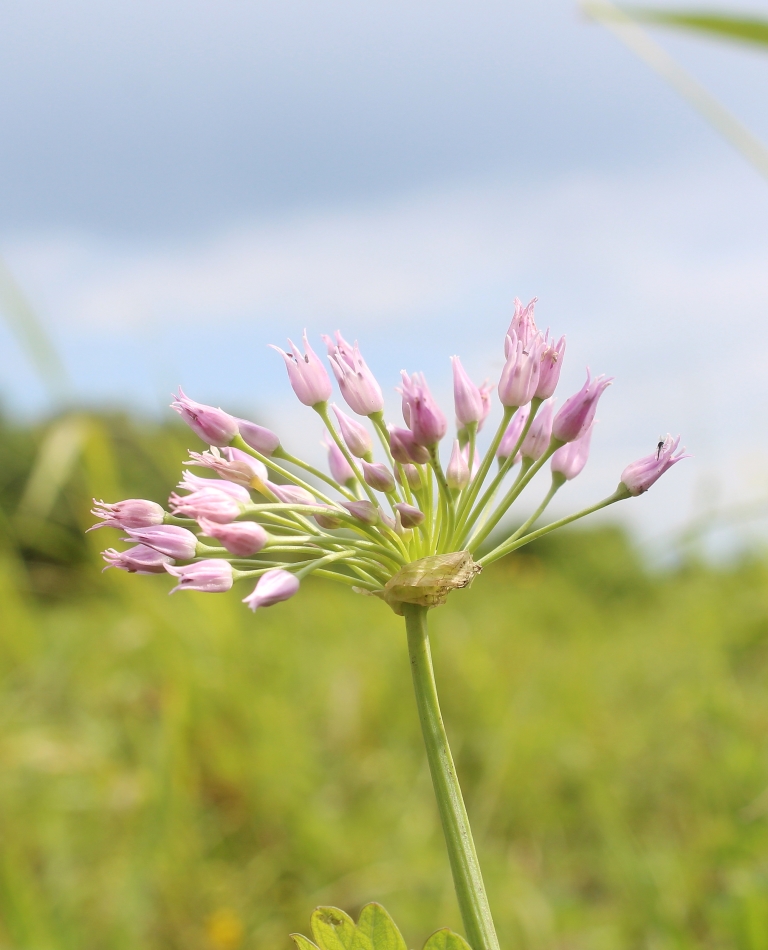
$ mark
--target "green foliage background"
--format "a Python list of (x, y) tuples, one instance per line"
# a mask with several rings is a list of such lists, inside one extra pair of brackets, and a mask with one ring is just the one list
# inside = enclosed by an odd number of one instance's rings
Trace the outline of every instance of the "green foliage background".
[[(118, 539), (109, 529), (85, 535), (90, 495), (165, 497), (178, 474), (190, 433), (114, 417), (74, 415), (33, 430), (5, 426), (0, 441), (0, 841), (0, 946), (5, 950), (219, 950), (289, 946), (288, 932), (307, 932), (308, 914), (317, 904), (335, 904), (354, 914), (371, 899), (384, 902), (413, 948), (441, 925), (461, 930), (418, 729), (401, 621), (380, 603), (311, 579), (294, 600), (253, 615), (238, 602), (244, 594), (167, 596), (170, 579), (100, 572), (99, 550)], [(722, 948), (764, 949), (768, 944), (768, 569), (759, 559), (720, 571), (694, 562), (661, 577), (648, 573), (619, 529), (564, 533), (501, 562), (432, 614), (434, 651), (443, 702), (503, 948)], [(60, 451), (74, 439), (78, 452)]]

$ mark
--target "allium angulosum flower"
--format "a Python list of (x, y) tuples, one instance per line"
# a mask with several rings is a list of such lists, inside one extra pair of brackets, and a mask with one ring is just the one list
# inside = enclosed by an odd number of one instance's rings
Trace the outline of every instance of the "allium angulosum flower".
[[(142, 574), (169, 572), (178, 581), (173, 590), (228, 591), (236, 581), (254, 582), (242, 601), (254, 611), (294, 597), (309, 574), (351, 586), (357, 592), (379, 597), (405, 618), (417, 701), (465, 929), (473, 950), (494, 950), (498, 947), (468, 823), (437, 704), (426, 627), (427, 609), (444, 603), (449, 591), (468, 585), (484, 566), (553, 530), (621, 500), (641, 494), (685, 455), (670, 435), (653, 452), (626, 467), (614, 492), (594, 505), (539, 528), (533, 528), (558, 490), (580, 473), (586, 464), (599, 400), (613, 380), (588, 373), (583, 387), (557, 407), (555, 394), (565, 354), (565, 338), (555, 342), (536, 328), (533, 300), (525, 307), (517, 299), (511, 324), (498, 341), (498, 356), (505, 362), (496, 389), (503, 417), (481, 455), (476, 440), (490, 410), (493, 385), (473, 383), (457, 356), (452, 358), (456, 435), (442, 443), (448, 429), (447, 417), (432, 395), (423, 374), (402, 371), (400, 387), (404, 425), (386, 423), (381, 389), (355, 343), (325, 336), (330, 375), (303, 333), (303, 351), (289, 340), (289, 352), (273, 347), (282, 355), (295, 396), (322, 419), (329, 474), (290, 454), (271, 430), (191, 400), (181, 389), (172, 406), (210, 448), (191, 453), (187, 464), (205, 472), (204, 476), (185, 471), (166, 509), (151, 501), (131, 499), (113, 504), (95, 502), (96, 527), (117, 527), (134, 547), (103, 552), (107, 566)], [(489, 548), (485, 542), (547, 462), (552, 480), (541, 502), (519, 528)], [(332, 376), (347, 407), (357, 419), (331, 404)]]

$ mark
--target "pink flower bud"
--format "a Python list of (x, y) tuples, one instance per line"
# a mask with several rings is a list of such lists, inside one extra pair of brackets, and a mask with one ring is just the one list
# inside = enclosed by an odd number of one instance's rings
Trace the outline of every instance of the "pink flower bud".
[(445, 434), (447, 427), (446, 419), (430, 392), (423, 375), (415, 373), (410, 377), (403, 370), (401, 374), (403, 385), (400, 390), (407, 410), (406, 421), (417, 444), (427, 447), (436, 445)]
[(93, 516), (103, 519), (101, 523), (92, 526), (88, 531), (104, 527), (124, 528), (135, 527), (144, 527), (163, 524), (165, 511), (159, 504), (143, 499), (128, 499), (112, 504), (93, 498), (94, 508), (90, 511)]
[(581, 437), (560, 447), (553, 455), (551, 461), (551, 470), (553, 474), (561, 474), (567, 481), (575, 478), (583, 469), (588, 459), (591, 439), (594, 428), (594, 420)]
[(195, 534), (183, 527), (171, 525), (161, 525), (144, 528), (126, 528), (126, 533), (130, 536), (122, 540), (137, 542), (154, 549), (174, 559), (188, 560), (196, 556), (198, 540)]
[[(331, 514), (314, 514), (313, 517), (319, 526), (329, 530), (339, 529), (343, 524), (341, 520)], [(327, 508), (329, 512), (334, 509), (329, 505), (319, 505), (319, 507)]]
[(446, 480), (449, 488), (459, 490), (464, 488), (469, 484), (470, 478), (470, 473), (467, 459), (462, 451), (458, 440), (455, 440), (450, 460), (446, 470)]
[(356, 476), (345, 456), (334, 441), (325, 434), (322, 444), (327, 448), (329, 469), (332, 476), (337, 483), (341, 485), (345, 485), (355, 480)]
[(486, 419), (490, 412), (491, 406), (491, 394), (495, 386), (485, 381), (479, 388), (479, 390), (482, 406), (481, 418), (478, 422), (478, 432), (481, 430)]
[(544, 347), (541, 355), (539, 380), (535, 395), (539, 399), (547, 399), (553, 395), (559, 381), (566, 345), (565, 336), (561, 337), (557, 344), (550, 342), (547, 335), (544, 341)]
[(210, 479), (197, 476), (185, 469), (181, 482), (176, 487), (192, 492), (214, 490), (219, 491), (230, 496), (243, 504), (248, 504), (252, 500), (247, 488), (228, 480)]
[(498, 387), (499, 400), (505, 407), (520, 407), (528, 404), (535, 395), (539, 382), (542, 346), (541, 336), (534, 337), (526, 345), (523, 340), (510, 335), (507, 358)]
[(271, 456), (280, 445), (280, 440), (278, 436), (270, 430), (244, 419), (237, 419), (240, 435), (244, 442), (256, 451), (266, 456)]
[(631, 495), (636, 496), (646, 491), (670, 468), (682, 459), (690, 457), (684, 454), (685, 448), (681, 449), (675, 454), (680, 441), (679, 435), (675, 440), (669, 433), (663, 441), (658, 444), (656, 452), (632, 463), (625, 468), (621, 476), (621, 481), (626, 487)]
[(455, 412), (458, 426), (463, 427), (473, 423), (480, 423), (484, 417), (483, 410), (483, 400), (480, 390), (471, 380), (462, 366), (458, 355), (451, 358), (453, 372)]
[(524, 307), (519, 297), (514, 299), (514, 315), (510, 324), (505, 342), (505, 357), (508, 357), (512, 340), (516, 339), (522, 342), (525, 349), (538, 335), (534, 314), (534, 308), (539, 299), (535, 297)]
[(232, 521), (242, 513), (243, 505), (230, 495), (226, 493), (213, 488), (193, 492), (186, 496), (180, 496), (174, 493), (170, 496), (169, 503), (175, 515), (182, 517), (189, 517), (197, 520), (204, 518), (220, 523), (227, 523)]
[(380, 509), (369, 501), (356, 501), (354, 502), (341, 502), (341, 507), (345, 508), (353, 517), (364, 523), (372, 526), (378, 523), (380, 519)]
[(514, 415), (500, 443), (496, 453), (497, 457), (501, 460), (506, 460), (514, 450), (519, 440), (528, 419), (530, 407), (522, 407)]
[(290, 355), (275, 345), (271, 347), (281, 354), (285, 361), (291, 386), (301, 402), (310, 407), (326, 402), (330, 397), (332, 390), (331, 383), (327, 373), (319, 359), (308, 343), (306, 329), (303, 334), (305, 354), (302, 354), (292, 341), (288, 340), (291, 350)]
[(174, 563), (173, 559), (152, 548), (139, 544), (121, 552), (110, 548), (101, 553), (108, 565), (102, 570), (106, 570), (111, 567), (132, 573), (143, 574), (161, 574), (165, 572), (165, 566)]
[(605, 389), (612, 383), (613, 379), (601, 375), (591, 381), (589, 369), (587, 369), (587, 379), (581, 390), (567, 399), (555, 416), (552, 433), (555, 438), (563, 442), (570, 442), (584, 434), (594, 419), (598, 401)]
[(176, 577), (180, 581), (169, 593), (181, 590), (195, 590), (205, 592), (224, 592), (230, 590), (233, 584), (233, 570), (231, 565), (227, 560), (219, 559), (209, 559), (182, 566), (166, 565), (166, 571)]
[(414, 491), (418, 491), (423, 487), (420, 473), (416, 466), (409, 463), (401, 463), (401, 466), (395, 469), (395, 477), (399, 484), (403, 485), (403, 478), (401, 478), (400, 469), (402, 467), (403, 476), (410, 489)]
[(219, 408), (212, 407), (198, 403), (188, 398), (179, 386), (179, 393), (171, 406), (200, 438), (210, 445), (221, 446), (228, 445), (238, 433), (238, 424), (236, 419)]
[(404, 528), (413, 528), (418, 526), (424, 522), (425, 516), (421, 510), (405, 503), (398, 503), (393, 506), (399, 514), (401, 523)]
[(394, 490), (395, 484), (394, 477), (387, 467), (382, 463), (372, 463), (362, 460), (363, 476), (366, 483), (375, 490), (382, 492), (390, 492)]
[(324, 334), (323, 339), (327, 346), (329, 360), (344, 400), (352, 410), (361, 415), (366, 416), (382, 411), (384, 403), (382, 392), (380, 387), (361, 355), (356, 341), (353, 347), (344, 340), (339, 331), (336, 331), (336, 342)]
[(552, 431), (554, 412), (554, 402), (551, 398), (541, 405), (530, 427), (521, 447), (521, 455), (534, 461), (541, 458), (549, 447)]
[(358, 458), (365, 458), (372, 450), (372, 440), (365, 426), (343, 413), (337, 406), (333, 405), (332, 407), (337, 419), (342, 436), (351, 454)]
[(300, 585), (299, 579), (289, 572), (281, 569), (274, 569), (264, 573), (259, 579), (253, 592), (241, 601), (254, 611), (260, 607), (267, 607), (289, 599), (298, 592)]
[(261, 551), (267, 542), (269, 536), (264, 528), (260, 525), (251, 521), (236, 522), (228, 524), (220, 524), (203, 518), (198, 523), (205, 536), (218, 540), (227, 551), (239, 557), (249, 557)]
[(426, 448), (416, 442), (410, 429), (404, 429), (393, 426), (389, 426), (390, 451), (394, 459), (404, 464), (407, 463), (424, 464), (429, 461), (429, 453)]
[(315, 497), (309, 491), (298, 486), (288, 485), (278, 485), (271, 482), (265, 482), (267, 488), (280, 502), (288, 504), (305, 505), (317, 505)]
[[(245, 452), (232, 447), (225, 447), (221, 453), (215, 447), (210, 450), (200, 453), (190, 451), (190, 464), (211, 469), (223, 479), (246, 488), (254, 487), (254, 481), (258, 484), (267, 480), (268, 473), (265, 465)], [(207, 480), (199, 479), (198, 482), (207, 481), (207, 488), (211, 483)]]

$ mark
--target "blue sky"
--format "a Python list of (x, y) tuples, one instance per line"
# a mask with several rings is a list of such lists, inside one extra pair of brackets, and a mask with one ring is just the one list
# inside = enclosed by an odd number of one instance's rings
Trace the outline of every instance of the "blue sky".
[[(512, 297), (540, 296), (540, 322), (569, 337), (563, 393), (580, 386), (585, 365), (618, 377), (605, 399), (592, 462), (572, 491), (572, 501), (586, 501), (614, 485), (621, 468), (668, 430), (681, 431), (697, 458), (680, 466), (632, 511), (637, 524), (650, 535), (687, 517), (700, 495), (718, 491), (726, 498), (764, 494), (768, 330), (768, 184), (607, 31), (584, 20), (571, 2), (423, 2), (113, 2), (28, 0), (0, 12), (0, 250), (64, 356), (77, 400), (96, 405), (123, 403), (158, 413), (178, 381), (195, 397), (252, 412), (314, 446), (314, 424), (293, 404), (281, 364), (265, 344), (337, 327), (357, 338), (386, 388), (394, 387), (400, 368), (424, 369), (441, 397), (449, 398), (449, 355), (459, 352), (476, 377), (498, 376)], [(747, 49), (655, 33), (655, 38), (768, 143), (768, 57)], [(15, 412), (40, 413), (48, 408), (46, 393), (8, 330), (0, 329), (3, 401)], [(751, 10), (768, 16), (768, 4), (751, 3)]]

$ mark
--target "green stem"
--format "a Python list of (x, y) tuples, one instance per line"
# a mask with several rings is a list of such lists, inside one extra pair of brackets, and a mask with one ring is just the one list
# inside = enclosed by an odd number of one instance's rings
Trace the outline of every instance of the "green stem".
[(508, 541), (511, 542), (523, 535), (533, 526), (546, 509), (556, 493), (566, 481), (565, 477), (560, 473), (553, 473), (550, 488), (541, 503), (531, 516), (511, 535)]
[(426, 607), (403, 603), (410, 660), (417, 705), (428, 761), (449, 856), (456, 894), (467, 938), (473, 950), (498, 950), (499, 946), (494, 927), (468, 819), (439, 706), (428, 636)]

